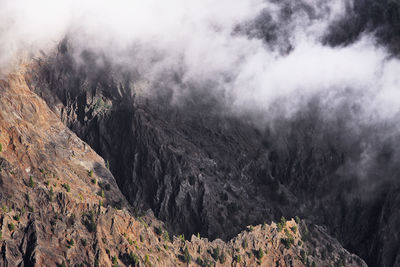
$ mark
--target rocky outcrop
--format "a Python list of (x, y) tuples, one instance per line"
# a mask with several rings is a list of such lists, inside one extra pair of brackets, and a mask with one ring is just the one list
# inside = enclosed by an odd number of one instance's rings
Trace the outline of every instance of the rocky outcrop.
[[(186, 107), (171, 106), (164, 95), (159, 98), (145, 97), (136, 91), (131, 91), (130, 82), (115, 81), (113, 76), (104, 75), (104, 69), (95, 74), (84, 67), (70, 66), (71, 60), (68, 53), (56, 57), (56, 61), (44, 61), (39, 69), (33, 70), (29, 78), (31, 89), (41, 95), (68, 127), (84, 140), (109, 162), (111, 172), (115, 175), (119, 187), (130, 203), (139, 210), (151, 208), (158, 218), (166, 222), (170, 230), (177, 234), (183, 233), (189, 235), (198, 232), (207, 237), (229, 239), (235, 235), (247, 225), (279, 218), (284, 214), (295, 215), (284, 211), (295, 202), (295, 197), (275, 179), (269, 176), (265, 160), (268, 155), (263, 147), (260, 133), (249, 124), (237, 118), (226, 116), (222, 117), (212, 110), (207, 101), (197, 104), (188, 102)], [(210, 112), (203, 112), (206, 107)]]
[[(58, 55), (42, 59), (27, 75), (30, 89), (40, 95), (69, 128), (106, 159), (121, 191), (133, 207), (138, 211), (151, 208), (156, 217), (164, 221), (168, 229), (175, 234), (191, 235), (198, 232), (203, 236), (228, 240), (238, 233), (247, 225), (277, 220), (283, 215), (289, 217), (300, 215), (320, 225), (326, 225), (329, 231), (343, 243), (345, 247), (366, 259), (371, 266), (390, 266), (395, 263), (398, 253), (393, 247), (398, 247), (397, 229), (388, 226), (388, 221), (395, 222), (398, 217), (391, 207), (396, 206), (396, 199), (388, 196), (396, 195), (398, 184), (396, 179), (398, 156), (385, 138), (386, 125), (375, 125), (372, 132), (370, 126), (357, 125), (351, 121), (353, 108), (344, 105), (339, 111), (324, 117), (317, 100), (313, 100), (293, 118), (279, 118), (271, 122), (272, 126), (262, 130), (246, 118), (229, 115), (220, 110), (221, 103), (209, 96), (188, 96), (178, 105), (170, 105), (171, 97), (168, 90), (147, 94), (154, 88), (147, 88), (144, 81), (136, 81), (128, 74), (122, 74), (108, 65), (101, 66), (86, 64), (77, 65), (68, 53), (68, 45), (63, 43)], [(374, 144), (371, 148), (376, 155), (365, 167), (361, 179), (358, 172), (366, 153), (365, 143)]]
[(192, 236), (189, 242), (183, 236), (170, 238), (163, 225), (150, 212), (141, 216), (136, 215), (128, 202), (120, 191), (113, 176), (107, 168), (108, 164), (72, 132), (62, 124), (58, 118), (37, 95), (30, 91), (21, 72), (10, 75), (7, 81), (0, 81), (0, 201), (1, 205), (0, 218), (0, 266), (184, 266), (196, 264), (200, 266), (249, 266), (257, 264), (264, 266), (318, 266), (338, 264), (349, 266), (366, 266), (362, 260), (343, 249), (337, 241), (326, 234), (324, 229), (299, 220), (282, 221), (278, 224), (251, 226), (227, 243), (218, 239), (211, 242), (204, 238)]

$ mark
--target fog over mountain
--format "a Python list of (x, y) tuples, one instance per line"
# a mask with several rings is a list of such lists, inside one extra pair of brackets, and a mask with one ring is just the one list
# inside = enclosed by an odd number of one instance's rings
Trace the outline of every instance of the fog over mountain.
[(370, 266), (394, 266), (400, 263), (400, 233), (395, 226), (400, 220), (398, 208), (400, 154), (396, 148), (400, 139), (399, 119), (400, 105), (400, 2), (393, 0), (280, 0), (151, 0), (147, 1), (131, 0), (68, 0), (0, 0), (0, 74), (4, 75), (27, 61), (33, 67), (27, 78), (32, 91), (41, 96), (66, 125), (111, 164), (111, 170), (121, 191), (136, 210), (152, 209), (157, 217), (165, 222), (173, 233), (198, 233), (211, 238), (231, 238), (247, 225), (298, 215), (322, 225), (348, 249), (363, 258)]
[(104, 64), (103, 59), (125, 68), (139, 79), (173, 90), (172, 102), (176, 103), (194, 90), (223, 97), (222, 101), (234, 112), (260, 112), (264, 115), (278, 99), (281, 111), (290, 116), (301, 104), (317, 94), (323, 94), (328, 109), (341, 101), (342, 92), (352, 90), (357, 97), (354, 101), (361, 104), (368, 118), (371, 114), (389, 119), (398, 113), (398, 80), (396, 76), (400, 64), (378, 40), (374, 32), (359, 30), (350, 41), (332, 46), (327, 40), (338, 43), (340, 39), (332, 34), (338, 28), (344, 32), (346, 25), (339, 24), (353, 13), (347, 11), (359, 4), (348, 1), (262, 1), (258, 0), (238, 1), (184, 1), (180, 0), (164, 1), (58, 1), (1, 1), (1, 63), (4, 67), (17, 58), (16, 54), (41, 51), (48, 53), (66, 36), (74, 48), (75, 60), (84, 64), (82, 52), (87, 50), (102, 56), (96, 59), (98, 65)]

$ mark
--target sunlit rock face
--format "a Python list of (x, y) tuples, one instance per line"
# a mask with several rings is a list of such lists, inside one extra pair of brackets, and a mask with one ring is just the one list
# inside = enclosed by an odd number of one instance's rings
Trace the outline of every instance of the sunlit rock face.
[(277, 223), (265, 224), (247, 227), (227, 243), (219, 239), (212, 241), (198, 235), (185, 240), (184, 236), (176, 237), (168, 234), (163, 223), (156, 219), (151, 211), (139, 214), (134, 210), (121, 192), (113, 176), (109, 170), (110, 164), (93, 151), (91, 147), (66, 127), (39, 96), (29, 89), (27, 78), (32, 78), (33, 72), (26, 73), (24, 66), (20, 72), (10, 74), (6, 80), (0, 80), (0, 210), (1, 237), (0, 266), (102, 266), (136, 266), (140, 265), (183, 266), (193, 263), (224, 266), (247, 266), (251, 265), (270, 266), (304, 266), (308, 264), (318, 265), (339, 263), (348, 266), (367, 266), (363, 260), (343, 248), (337, 240), (328, 235), (326, 229), (299, 218), (288, 220), (283, 218)]
[[(0, 6), (0, 65), (3, 92), (2, 105), (5, 134), (0, 136), (6, 155), (1, 164), (7, 171), (4, 195), (7, 205), (21, 206), (24, 200), (11, 197), (23, 194), (22, 186), (15, 195), (10, 182), (13, 166), (18, 164), (26, 186), (31, 186), (30, 172), (46, 180), (48, 173), (40, 165), (55, 160), (47, 168), (57, 176), (56, 164), (62, 166), (64, 180), (51, 194), (58, 201), (50, 203), (50, 182), (40, 181), (41, 194), (34, 192), (39, 208), (48, 203), (51, 210), (35, 217), (42, 230), (49, 226), (43, 221), (49, 217), (72, 216), (72, 205), (83, 215), (83, 225), (67, 223), (61, 227), (70, 248), (70, 228), (81, 234), (80, 227), (100, 219), (89, 212), (95, 209), (103, 211), (101, 207), (127, 208), (123, 221), (134, 221), (133, 214), (153, 213), (172, 234), (199, 234), (211, 239), (220, 238), (226, 241), (238, 235), (247, 225), (280, 220), (281, 216), (306, 218), (309, 223), (321, 225), (347, 249), (363, 258), (370, 266), (393, 266), (399, 264), (398, 251), (397, 208), (399, 155), (396, 149), (399, 136), (399, 81), (400, 63), (398, 59), (400, 19), (399, 4), (394, 1), (333, 1), (311, 0), (295, 1), (223, 0), (213, 4), (209, 1), (157, 0), (140, 3), (136, 1), (60, 1), (56, 4), (44, 1), (4, 1)], [(21, 239), (19, 252), (12, 255), (14, 263), (23, 262), (27, 265), (35, 259), (41, 264), (38, 246), (49, 241), (52, 234), (43, 239), (33, 219), (35, 207), (27, 203), (30, 213), (23, 236), (15, 243), (7, 243), (2, 247), (8, 261), (11, 251)], [(114, 260), (109, 247), (98, 245), (100, 239), (91, 237), (86, 257), (79, 259), (94, 263), (96, 259), (109, 265)], [(68, 250), (52, 240), (58, 250), (51, 252), (51, 259), (61, 265)], [(111, 251), (128, 260), (133, 243), (123, 252)], [(175, 265), (175, 252), (166, 256), (164, 265)], [(277, 254), (276, 263), (283, 257), (286, 265), (294, 255)], [(107, 208), (104, 224), (108, 226), (112, 209)], [(118, 233), (112, 231), (110, 237), (117, 247)], [(76, 192), (66, 180), (83, 187)], [(147, 258), (143, 251), (139, 251), (141, 263)], [(273, 248), (281, 250), (283, 243), (274, 243)], [(74, 263), (79, 263), (77, 254), (71, 253)], [(249, 255), (244, 264), (254, 264)], [(343, 264), (341, 255), (334, 263)], [(84, 175), (86, 185), (78, 183)], [(252, 248), (257, 250), (255, 236)], [(230, 263), (236, 259), (231, 254)]]

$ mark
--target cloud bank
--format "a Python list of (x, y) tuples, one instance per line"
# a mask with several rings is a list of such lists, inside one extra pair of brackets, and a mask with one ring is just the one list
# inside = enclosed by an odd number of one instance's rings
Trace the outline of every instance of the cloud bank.
[[(136, 79), (148, 81), (150, 90), (171, 90), (173, 94), (171, 102), (175, 104), (179, 103), (194, 91), (212, 95), (223, 96), (221, 101), (234, 113), (266, 114), (277, 106), (281, 115), (290, 116), (298, 111), (302, 103), (316, 95), (321, 95), (327, 113), (344, 99), (359, 105), (364, 112), (362, 119), (369, 120), (373, 118), (378, 120), (394, 118), (400, 110), (399, 72), (400, 62), (383, 47), (379, 45), (371, 33), (360, 34), (352, 44), (333, 47), (324, 42), (324, 38), (334, 23), (349, 15), (348, 10), (353, 5), (352, 1), (337, 1), (305, 0), (301, 1), (223, 0), (216, 1), (206, 0), (148, 0), (87, 1), (68, 0), (58, 1), (0, 0), (0, 67), (4, 70), (18, 63), (21, 58), (37, 56), (39, 51), (50, 53), (66, 35), (74, 50), (75, 60), (83, 64), (82, 51), (88, 50), (103, 56), (114, 64), (134, 72)], [(349, 99), (348, 91), (352, 92), (353, 99)], [(99, 65), (104, 57), (99, 57)]]

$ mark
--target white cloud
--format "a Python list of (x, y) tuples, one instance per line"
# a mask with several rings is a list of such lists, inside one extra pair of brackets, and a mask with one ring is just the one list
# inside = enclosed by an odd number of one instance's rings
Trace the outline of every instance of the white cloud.
[[(322, 45), (320, 40), (330, 23), (342, 15), (346, 1), (303, 0), (314, 8), (312, 19), (305, 9), (295, 6), (289, 21), (282, 17), (280, 11), (284, 5), (299, 5), (299, 2), (287, 1), (238, 0), (144, 0), (88, 0), (84, 1), (72, 0), (55, 1), (45, 0), (0, 0), (0, 67), (6, 68), (23, 54), (41, 49), (49, 51), (69, 32), (78, 55), (81, 49), (89, 49), (102, 52), (118, 64), (137, 70), (144, 80), (157, 81), (167, 73), (178, 72), (182, 74), (181, 84), (172, 84), (169, 79), (165, 85), (175, 90), (175, 102), (192, 90), (216, 90), (232, 98), (232, 111), (237, 112), (265, 112), (279, 99), (285, 99), (282, 104), (288, 115), (294, 113), (301, 102), (317, 94), (326, 95), (326, 105), (332, 105), (340, 100), (340, 91), (351, 89), (359, 93), (366, 110), (378, 113), (382, 116), (394, 116), (399, 110), (399, 80), (396, 74), (400, 70), (398, 59), (389, 59), (385, 49), (376, 47), (370, 36), (346, 47), (334, 48)], [(269, 46), (259, 39), (249, 38), (243, 34), (233, 34), (235, 27), (256, 18), (261, 11), (270, 12), (272, 21), (278, 24), (278, 42)], [(289, 46), (289, 42), (293, 51), (283, 55), (277, 46)]]

